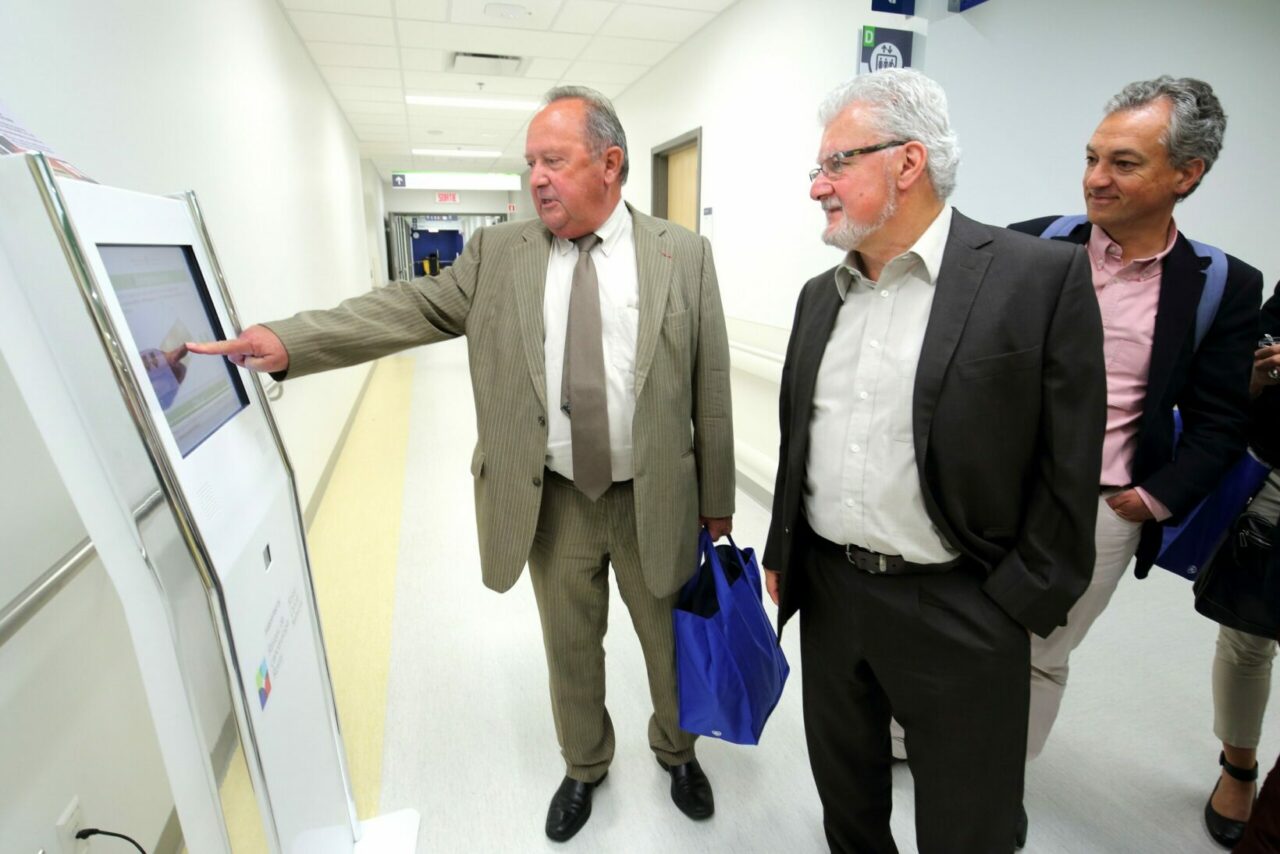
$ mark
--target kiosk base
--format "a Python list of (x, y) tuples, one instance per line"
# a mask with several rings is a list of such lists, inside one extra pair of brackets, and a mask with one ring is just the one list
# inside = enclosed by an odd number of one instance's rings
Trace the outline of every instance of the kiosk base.
[(420, 815), (416, 809), (403, 809), (360, 822), (361, 838), (355, 845), (355, 854), (413, 854), (416, 850), (420, 819)]

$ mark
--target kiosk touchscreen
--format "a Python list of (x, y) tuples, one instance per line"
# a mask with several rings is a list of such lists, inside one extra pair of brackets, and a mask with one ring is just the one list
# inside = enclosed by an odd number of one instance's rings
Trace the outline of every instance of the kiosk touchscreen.
[[(246, 757), (272, 850), (316, 854), (373, 850), (373, 845), (355, 843), (363, 833), (354, 808), (311, 581), (300, 512), (289, 463), (257, 379), (223, 359), (187, 353), (185, 342), (232, 337), (239, 329), (194, 197), (160, 197), (65, 179), (31, 168), (33, 196), (43, 195), (52, 225), (80, 288), (80, 315), (62, 308), (44, 333), (55, 354), (52, 338), (67, 335), (63, 349), (88, 353), (79, 339), (95, 332), (144, 446), (205, 581), (218, 626)], [(12, 163), (0, 163), (0, 195), (22, 187)], [(31, 287), (54, 287), (36, 268), (56, 263), (47, 258), (29, 261)], [(69, 357), (60, 369), (74, 395), (76, 363)], [(376, 845), (376, 850), (413, 851), (413, 839), (406, 844)], [(416, 838), (417, 814), (412, 814), (412, 836)], [(11, 238), (9, 246), (31, 245)]]
[(226, 338), (192, 248), (183, 246), (103, 245), (97, 248), (149, 381), (182, 457), (186, 457), (249, 403), (242, 380), (230, 362), (190, 358), (184, 343)]

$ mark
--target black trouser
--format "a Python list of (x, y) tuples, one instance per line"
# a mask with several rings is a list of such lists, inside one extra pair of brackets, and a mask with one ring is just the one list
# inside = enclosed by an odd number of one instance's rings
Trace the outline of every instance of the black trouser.
[(809, 553), (804, 566), (805, 580), (800, 610), (804, 714), (810, 763), (824, 809), (824, 827), (832, 852), (897, 852), (888, 826), (892, 803), (889, 721), (892, 714), (903, 725), (915, 791), (917, 841), (921, 854), (989, 854), (1012, 851), (1023, 788), (1029, 696), (1029, 634), (982, 592), (980, 570), (967, 564), (942, 574), (870, 575), (827, 553)]

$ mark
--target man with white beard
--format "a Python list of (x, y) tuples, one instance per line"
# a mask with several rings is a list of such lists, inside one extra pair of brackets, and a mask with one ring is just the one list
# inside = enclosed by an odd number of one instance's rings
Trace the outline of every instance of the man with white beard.
[(896, 69), (859, 77), (831, 93), (821, 112), (823, 134), (809, 192), (827, 215), (823, 240), (847, 253), (840, 264), (806, 283), (799, 298), (782, 379), (780, 410), (781, 443), (772, 522), (764, 557), (768, 590), (779, 607), (779, 627), (800, 612), (804, 715), (811, 767), (824, 808), (824, 828), (832, 852), (892, 852), (889, 716), (904, 725), (915, 786), (917, 842), (923, 854), (1012, 851), (1019, 831), (1028, 714), (1030, 634), (1049, 635), (1088, 584), (1094, 561), (1093, 535), (1106, 393), (1100, 318), (1085, 254), (1077, 248), (976, 223), (947, 205), (960, 156), (941, 87), (916, 71)]

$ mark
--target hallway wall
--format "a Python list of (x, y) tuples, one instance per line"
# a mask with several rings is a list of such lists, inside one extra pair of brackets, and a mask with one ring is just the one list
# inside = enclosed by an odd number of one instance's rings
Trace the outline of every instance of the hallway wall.
[[(196, 190), (242, 319), (249, 322), (339, 301), (386, 278), (380, 255), (380, 182), (363, 180), (356, 140), (306, 51), (275, 1), (251, 0), (86, 3), (75, 0), (0, 0), (0, 99), (18, 121), (99, 182), (154, 193)], [(0, 851), (56, 850), (52, 826), (72, 795), (79, 795), (87, 824), (125, 830), (153, 851), (173, 807), (121, 608), (100, 564), (93, 563), (0, 650)], [(0, 382), (6, 487), (15, 494), (0, 519), (7, 593), (13, 594), (86, 535), (57, 476), (11, 380)], [(364, 367), (289, 384), (275, 407), (296, 471), (304, 507), (312, 496), (369, 368)], [(224, 705), (212, 713), (214, 731), (230, 710)], [(18, 542), (40, 546), (16, 551)]]

